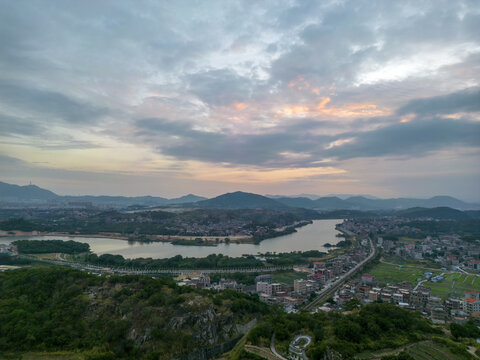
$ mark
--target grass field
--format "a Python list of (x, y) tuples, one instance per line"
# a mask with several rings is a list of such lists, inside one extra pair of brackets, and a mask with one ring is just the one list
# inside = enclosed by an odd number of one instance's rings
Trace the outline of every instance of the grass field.
[(423, 267), (435, 269), (441, 269), (443, 266), (432, 261), (424, 260), (419, 260), (409, 259), (407, 260), (401, 257), (397, 256), (385, 256), (384, 258), (385, 262), (387, 262), (401, 265), (410, 266)]
[[(418, 266), (404, 265), (406, 266), (388, 264), (384, 263), (379, 263), (370, 270), (370, 274), (374, 274), (381, 286), (390, 283), (399, 283), (403, 281), (408, 281), (413, 284), (417, 284), (416, 278), (423, 278), (426, 271), (432, 272), (434, 276), (442, 274), (442, 270), (431, 270)], [(475, 290), (480, 291), (480, 278), (474, 275), (469, 275), (457, 273), (446, 273), (442, 281), (435, 283), (428, 281), (422, 285), (432, 288), (432, 296), (438, 296), (444, 298), (454, 296), (462, 298), (465, 290)]]
[(468, 358), (458, 354), (454, 354), (445, 346), (428, 341), (417, 343), (407, 349), (406, 352), (410, 355), (416, 360), (459, 360), (468, 359)]
[(306, 273), (298, 273), (293, 271), (289, 271), (287, 272), (274, 272), (272, 273), (274, 282), (278, 282), (288, 284), (293, 284), (294, 279), (306, 279), (307, 275)]
[(28, 255), (39, 259), (55, 260), (58, 260), (58, 253), (44, 253), (40, 254), (30, 254)]
[(423, 341), (417, 343), (411, 344), (396, 350), (384, 350), (373, 352), (367, 352), (356, 355), (360, 359), (380, 359), (384, 356), (397, 354), (403, 350), (413, 357), (416, 360), (467, 360), (468, 358), (461, 355), (452, 353), (446, 346), (435, 343), (431, 341)]
[(445, 279), (437, 283), (427, 282), (424, 284), (432, 289), (432, 294), (446, 298), (453, 296), (460, 297), (464, 297), (464, 292), (469, 290), (473, 290), (480, 291), (480, 278), (474, 275), (469, 275), (457, 273), (450, 273), (444, 275)]
[[(417, 283), (416, 278), (424, 278), (425, 272), (430, 271), (423, 268), (419, 267), (401, 267), (401, 265), (394, 265), (382, 263), (379, 263), (370, 270), (369, 272), (374, 275), (377, 279), (380, 285), (384, 285), (388, 283), (399, 283), (403, 281), (410, 281), (413, 285)], [(440, 271), (436, 272), (431, 271), (436, 275), (440, 274)]]

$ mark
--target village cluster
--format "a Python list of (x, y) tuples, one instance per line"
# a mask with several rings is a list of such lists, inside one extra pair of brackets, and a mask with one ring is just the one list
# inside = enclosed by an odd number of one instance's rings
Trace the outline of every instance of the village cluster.
[[(231, 279), (223, 279), (211, 284), (209, 276), (200, 274), (179, 276), (178, 284), (218, 290), (230, 289), (250, 293), (257, 293), (261, 301), (270, 304), (281, 304), (287, 312), (295, 312), (303, 304), (307, 303), (327, 288), (342, 281), (342, 276), (368, 256), (368, 238), (374, 238), (377, 250), (384, 256), (402, 259), (407, 263), (423, 261), (437, 266), (438, 270), (434, 272), (426, 271), (414, 281), (400, 281), (396, 283), (387, 283), (371, 274), (365, 273), (348, 279), (323, 306), (317, 307), (315, 311), (345, 310), (346, 304), (353, 300), (363, 304), (379, 301), (391, 303), (406, 309), (419, 312), (431, 318), (434, 323), (465, 322), (471, 317), (480, 317), (480, 289), (477, 283), (460, 295), (441, 297), (432, 295), (432, 289), (424, 284), (445, 281), (445, 274), (464, 274), (480, 278), (480, 243), (476, 241), (465, 241), (461, 236), (454, 234), (435, 237), (430, 236), (418, 237), (412, 241), (405, 241), (401, 235), (406, 234), (420, 234), (419, 229), (405, 225), (405, 219), (391, 219), (351, 220), (344, 221), (341, 227), (342, 231), (358, 238), (357, 246), (343, 255), (321, 262), (314, 262), (313, 267), (301, 267), (293, 268), (300, 276), (289, 284), (277, 282), (272, 274), (260, 274), (255, 279), (255, 285), (242, 285)], [(377, 234), (389, 234), (381, 237)], [(398, 263), (400, 269), (404, 266)]]

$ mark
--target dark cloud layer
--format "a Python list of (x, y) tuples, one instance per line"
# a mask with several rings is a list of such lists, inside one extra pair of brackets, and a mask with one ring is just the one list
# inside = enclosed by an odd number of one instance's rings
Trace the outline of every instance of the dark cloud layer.
[[(194, 130), (186, 124), (173, 123), (163, 119), (144, 119), (137, 122), (138, 130), (137, 134), (157, 148), (162, 153), (176, 158), (188, 160), (194, 159), (209, 162), (221, 162), (237, 164), (280, 166), (316, 166), (319, 160), (334, 158), (338, 160), (367, 157), (397, 156), (420, 157), (435, 151), (457, 147), (480, 147), (480, 122), (458, 119), (435, 118), (428, 120), (420, 120), (403, 123), (395, 123), (370, 131), (342, 133), (334, 136), (316, 135), (312, 133), (319, 125), (314, 125), (310, 122), (301, 122), (270, 133), (254, 135), (239, 135), (228, 133), (220, 134)], [(290, 153), (299, 153), (305, 155), (300, 157), (284, 157)], [(345, 143), (334, 146), (330, 144), (349, 139)], [(168, 141), (168, 137), (175, 137), (173, 142)]]
[(14, 112), (25, 113), (38, 116), (49, 122), (53, 119), (58, 119), (73, 123), (90, 123), (106, 113), (108, 111), (85, 102), (79, 101), (60, 93), (52, 91), (26, 87), (18, 85), (0, 81), (0, 103)]
[(416, 99), (409, 102), (405, 105), (399, 108), (397, 112), (400, 115), (412, 113), (419, 115), (438, 114), (450, 114), (462, 112), (480, 112), (480, 88), (476, 87), (447, 95), (423, 99)]
[(401, 156), (416, 157), (420, 157), (430, 152), (457, 147), (480, 147), (480, 123), (476, 122), (461, 120), (445, 119), (436, 119), (421, 121), (413, 121), (405, 123), (399, 123), (389, 126), (383, 127), (374, 131), (370, 131), (358, 134), (354, 137), (354, 141), (348, 143), (330, 150), (329, 154), (340, 159), (348, 159), (362, 157), (375, 157), (396, 155)]

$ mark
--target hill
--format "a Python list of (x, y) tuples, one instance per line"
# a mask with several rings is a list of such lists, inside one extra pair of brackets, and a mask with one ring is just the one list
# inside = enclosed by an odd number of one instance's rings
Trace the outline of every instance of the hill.
[(440, 220), (467, 220), (472, 218), (468, 213), (458, 210), (447, 207), (438, 207), (429, 209), (427, 208), (416, 207), (396, 212), (397, 216), (409, 218), (430, 218)]
[(191, 194), (176, 198), (168, 199), (163, 197), (145, 196), (130, 197), (122, 196), (94, 196), (90, 195), (72, 196), (60, 196), (49, 190), (44, 189), (34, 185), (22, 186), (0, 182), (0, 202), (26, 204), (30, 203), (35, 204), (40, 204), (45, 203), (62, 205), (67, 207), (72, 206), (93, 205), (110, 206), (119, 208), (133, 206), (148, 207), (163, 206), (167, 205), (189, 203), (204, 200), (207, 198)]
[(5, 353), (43, 352), (42, 358), (48, 358), (48, 352), (57, 351), (76, 353), (78, 359), (182, 359), (206, 359), (217, 353), (228, 351), (249, 327), (241, 327), (270, 312), (269, 308), (253, 296), (231, 291), (212, 293), (188, 287), (179, 287), (171, 280), (155, 279), (145, 276), (122, 276), (100, 277), (75, 270), (47, 267), (8, 271), (0, 274), (0, 337), (1, 359)]
[(169, 204), (177, 204), (190, 203), (206, 200), (207, 198), (200, 196), (199, 196), (192, 194), (187, 194), (189, 195), (182, 196), (178, 198), (169, 199), (167, 202)]
[(291, 207), (319, 210), (359, 210), (363, 211), (380, 210), (399, 210), (417, 207), (427, 208), (448, 207), (460, 210), (480, 210), (480, 204), (468, 203), (449, 196), (437, 196), (427, 199), (403, 198), (381, 199), (368, 196), (352, 196), (345, 199), (337, 196), (329, 196), (317, 198), (308, 194), (304, 196), (292, 197), (272, 195), (268, 197), (256, 194), (238, 191), (221, 195), (211, 199), (191, 194), (172, 199), (162, 197), (146, 196), (129, 197), (123, 196), (60, 196), (51, 191), (33, 185), (21, 186), (0, 182), (0, 202), (24, 204), (56, 204), (67, 207), (72, 206), (81, 206), (96, 205), (120, 208), (130, 207), (134, 208), (157, 207), (176, 205), (184, 207), (192, 207), (226, 209), (257, 208), (283, 210)]
[(355, 196), (344, 199), (333, 196), (323, 197), (313, 200), (303, 197), (288, 197), (276, 198), (275, 200), (289, 206), (303, 207), (308, 209), (327, 210), (362, 210), (366, 211), (373, 210), (395, 210), (406, 209), (416, 207), (430, 208), (441, 207), (448, 207), (463, 210), (480, 210), (480, 204), (467, 203), (449, 196), (438, 196), (427, 199), (403, 198), (381, 199), (369, 197)]
[(274, 200), (288, 206), (302, 208), (310, 209), (314, 209), (317, 207), (315, 201), (309, 198), (305, 197), (279, 197)]
[(53, 200), (59, 198), (59, 196), (49, 190), (43, 189), (35, 185), (30, 185), (22, 186), (0, 182), (0, 200), (5, 201), (17, 201), (26, 202), (28, 201), (33, 202)]
[(285, 210), (290, 208), (286, 205), (274, 200), (261, 195), (238, 191), (231, 193), (227, 193), (208, 200), (199, 201), (193, 204), (195, 207), (211, 209), (262, 209)]

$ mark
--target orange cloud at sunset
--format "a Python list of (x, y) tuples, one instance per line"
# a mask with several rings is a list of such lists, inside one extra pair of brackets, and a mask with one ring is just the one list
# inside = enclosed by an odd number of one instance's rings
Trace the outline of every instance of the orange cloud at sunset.
[[(288, 87), (293, 88), (300, 91), (311, 88), (310, 87), (310, 83), (306, 80), (304, 76), (298, 76), (293, 80), (288, 83)], [(316, 89), (317, 91), (319, 90), (317, 89)]]
[(321, 110), (325, 108), (326, 106), (331, 100), (329, 97), (325, 97), (321, 102), (316, 108), (317, 110)]
[(281, 169), (275, 168), (271, 169), (265, 168), (222, 168), (218, 167), (207, 169), (203, 168), (192, 169), (192, 175), (194, 179), (206, 181), (216, 181), (230, 183), (281, 183), (299, 180), (321, 175), (333, 175), (346, 174), (345, 170), (329, 166), (327, 167), (303, 168), (289, 168)]
[(284, 113), (288, 115), (295, 115), (299, 114), (308, 113), (309, 112), (309, 108), (306, 106), (301, 105), (298, 105), (294, 106), (289, 106), (284, 108)]
[(358, 103), (337, 107), (327, 105), (332, 102), (330, 97), (324, 97), (319, 104), (310, 106), (304, 105), (291, 105), (284, 108), (283, 113), (287, 115), (292, 115), (307, 114), (311, 116), (326, 115), (336, 117), (348, 117), (383, 116), (387, 115), (391, 113), (390, 109), (386, 108), (379, 108), (377, 105), (368, 103)]
[(237, 110), (241, 110), (245, 109), (248, 105), (245, 103), (240, 102), (235, 104), (234, 105), (235, 109)]

